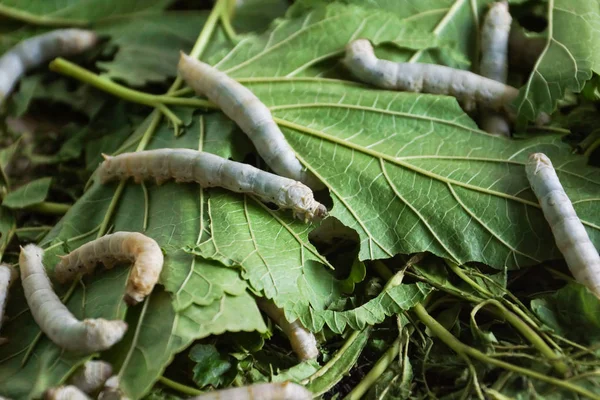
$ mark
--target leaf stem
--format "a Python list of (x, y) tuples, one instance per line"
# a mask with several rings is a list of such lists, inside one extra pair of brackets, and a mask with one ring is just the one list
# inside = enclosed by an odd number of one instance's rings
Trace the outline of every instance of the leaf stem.
[(231, 42), (235, 45), (239, 42), (239, 37), (231, 23), (230, 13), (227, 7), (222, 7), (222, 11), (220, 16), (220, 20), (226, 34)]
[(468, 284), (474, 289), (478, 292), (490, 298), (495, 298), (494, 294), (484, 288), (473, 280), (455, 263), (451, 261), (446, 260), (446, 263), (455, 274), (461, 278), (464, 282)]
[(398, 337), (391, 346), (379, 359), (372, 368), (352, 390), (343, 400), (360, 400), (367, 391), (379, 378), (383, 373), (391, 364), (395, 360), (399, 353), (399, 348), (401, 337)]
[(72, 204), (67, 204), (51, 202), (42, 202), (25, 208), (25, 210), (38, 213), (52, 215), (62, 215), (66, 214), (69, 209), (71, 208)]
[(5, 5), (0, 4), (0, 15), (34, 25), (50, 27), (62, 27), (66, 26), (77, 27), (83, 27), (89, 25), (89, 21), (65, 18), (61, 18), (45, 16), (42, 16), (19, 10)]
[(432, 333), (458, 354), (462, 356), (468, 356), (483, 362), (539, 380), (571, 391), (593, 399), (600, 400), (599, 396), (581, 387), (564, 380), (558, 379), (521, 367), (499, 360), (493, 358), (483, 353), (476, 349), (466, 345), (460, 341), (431, 316), (421, 304), (418, 304), (413, 307), (414, 312), (418, 317)]
[(200, 390), (187, 386), (162, 376), (158, 380), (161, 384), (181, 393), (192, 396), (198, 396), (204, 393)]

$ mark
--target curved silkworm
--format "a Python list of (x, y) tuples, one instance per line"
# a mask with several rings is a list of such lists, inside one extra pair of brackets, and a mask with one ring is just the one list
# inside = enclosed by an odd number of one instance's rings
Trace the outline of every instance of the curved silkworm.
[(74, 386), (59, 386), (59, 387), (48, 389), (44, 394), (44, 400), (89, 400), (91, 399), (83, 392)]
[(82, 52), (94, 46), (98, 40), (97, 36), (94, 32), (78, 29), (59, 29), (47, 33), (32, 37), (21, 42), (4, 54), (0, 59), (0, 104), (2, 104), (4, 98), (12, 91), (19, 80), (27, 71), (51, 59), (61, 56), (66, 56)]
[(262, 298), (256, 298), (257, 306), (263, 311), (279, 326), (290, 341), (291, 347), (301, 361), (312, 359), (318, 357), (319, 353), (315, 336), (309, 331), (297, 320), (290, 323), (286, 318), (283, 310), (277, 307), (272, 301)]
[(296, 215), (306, 220), (310, 220), (328, 215), (325, 207), (313, 199), (313, 193), (310, 188), (297, 181), (266, 172), (247, 164), (231, 161), (212, 154), (188, 149), (160, 149), (122, 154), (114, 157), (106, 156), (98, 172), (100, 180), (104, 183), (114, 179), (125, 179), (131, 177), (137, 182), (154, 177), (159, 184), (168, 179), (174, 179), (178, 182), (196, 182), (205, 187), (220, 187), (239, 193), (250, 193), (255, 195), (266, 202), (271, 202), (282, 208), (293, 210)]
[(153, 289), (159, 278), (163, 265), (164, 259), (161, 249), (154, 240), (140, 233), (134, 232), (117, 232), (102, 237), (87, 243), (65, 256), (60, 256), (61, 260), (55, 267), (55, 277), (61, 284), (73, 280), (79, 273), (88, 274), (93, 272), (97, 263), (101, 262), (108, 268), (112, 268), (117, 261), (127, 261), (134, 262), (127, 284), (125, 300), (130, 306), (142, 301)]
[(90, 394), (95, 393), (103, 387), (105, 383), (112, 375), (112, 366), (106, 362), (98, 360), (91, 360), (93, 361), (88, 361), (73, 374), (69, 380), (69, 383), (85, 393)]
[[(10, 288), (18, 276), (17, 270), (8, 265), (4, 264), (0, 264), (0, 327), (1, 329), (3, 320), (4, 316), (4, 313)], [(4, 338), (0, 338), (0, 344), (4, 343), (8, 340)]]
[(311, 400), (313, 397), (312, 393), (302, 386), (289, 382), (283, 382), (281, 383), (264, 383), (235, 388), (220, 390), (203, 394), (199, 396), (188, 399), (189, 400)]
[(527, 177), (542, 209), (544, 215), (552, 230), (557, 246), (563, 255), (572, 274), (578, 282), (588, 287), (596, 296), (600, 297), (600, 258), (583, 225), (577, 215), (570, 200), (562, 187), (555, 170), (549, 158), (544, 153), (535, 153), (530, 155), (526, 168)]
[(506, 112), (511, 118), (515, 118), (514, 112), (509, 108), (509, 104), (518, 96), (518, 89), (471, 72), (433, 64), (409, 63), (398, 63), (380, 59), (375, 56), (373, 48), (370, 42), (364, 39), (359, 39), (347, 44), (344, 62), (347, 68), (360, 80), (381, 88), (414, 92), (422, 92), (455, 96), (463, 108), (467, 111), (473, 111), (477, 104), (487, 109)]
[(127, 328), (127, 324), (120, 320), (91, 319), (77, 320), (60, 300), (53, 290), (42, 262), (44, 250), (32, 244), (30, 244), (21, 249), (19, 260), (21, 279), (26, 299), (33, 317), (40, 328), (55, 344), (66, 350), (84, 353), (91, 353), (105, 350), (121, 340)]
[(274, 121), (270, 111), (251, 91), (233, 79), (209, 65), (181, 53), (178, 69), (179, 73), (191, 88), (199, 94), (204, 95), (213, 102), (246, 133), (255, 146), (257, 151), (273, 171), (279, 175), (301, 182), (314, 189), (324, 188), (322, 184), (315, 176), (305, 169), (296, 157), (295, 153)]
[[(483, 76), (505, 84), (508, 73), (508, 43), (512, 20), (506, 1), (500, 1), (492, 4), (483, 22), (481, 33), (481, 55), (480, 74)], [(480, 119), (480, 127), (487, 132), (501, 135), (510, 136), (510, 126), (508, 121), (503, 116), (496, 112), (490, 111), (482, 111)]]

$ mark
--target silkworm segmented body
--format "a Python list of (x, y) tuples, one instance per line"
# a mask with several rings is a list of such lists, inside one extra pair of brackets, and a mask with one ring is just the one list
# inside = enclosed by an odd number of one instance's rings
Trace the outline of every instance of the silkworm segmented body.
[(571, 272), (577, 281), (589, 288), (596, 296), (600, 297), (600, 258), (583, 225), (577, 215), (570, 200), (562, 187), (555, 170), (549, 158), (544, 153), (535, 153), (530, 155), (526, 168), (527, 177), (535, 194), (538, 199), (544, 215), (552, 230), (557, 246), (563, 255)]
[(114, 375), (107, 380), (105, 384), (104, 388), (100, 393), (97, 400), (129, 400), (129, 398), (125, 396), (120, 388), (119, 375)]
[(44, 394), (44, 400), (89, 400), (91, 399), (83, 392), (74, 386), (59, 386), (59, 387), (48, 389)]
[(105, 350), (121, 340), (127, 328), (127, 324), (120, 320), (91, 319), (77, 320), (60, 300), (53, 290), (42, 262), (44, 251), (32, 243), (21, 249), (19, 260), (21, 279), (26, 299), (33, 317), (40, 328), (55, 344), (66, 350), (84, 353), (91, 353)]
[(94, 32), (78, 29), (59, 29), (47, 33), (32, 37), (21, 42), (4, 54), (0, 59), (0, 105), (4, 98), (12, 91), (19, 80), (27, 71), (55, 57), (72, 55), (83, 51), (94, 46), (97, 42), (97, 36)]
[(74, 373), (69, 380), (69, 383), (85, 393), (90, 394), (94, 393), (101, 389), (107, 380), (112, 374), (112, 367), (108, 362), (92, 360), (93, 361), (88, 361)]
[(221, 187), (239, 193), (250, 193), (255, 195), (266, 202), (272, 202), (282, 208), (292, 209), (296, 215), (306, 220), (323, 217), (327, 215), (326, 207), (315, 201), (311, 189), (300, 182), (263, 171), (247, 164), (231, 161), (212, 154), (188, 149), (160, 149), (130, 153), (125, 153), (114, 157), (106, 156), (99, 170), (99, 178), (103, 183), (115, 179), (125, 179), (132, 176), (137, 182), (154, 177), (159, 184), (168, 179), (174, 179), (178, 182), (196, 182), (205, 187)]
[(459, 102), (466, 111), (473, 111), (478, 104), (485, 108), (497, 111), (504, 111), (514, 117), (513, 113), (508, 107), (509, 103), (517, 97), (518, 93), (517, 89), (491, 79), (466, 71), (439, 65), (415, 63), (398, 63), (380, 59), (375, 56), (373, 48), (370, 42), (364, 39), (360, 39), (349, 43), (346, 47), (345, 66), (361, 81), (386, 89), (449, 95), (456, 97)]
[[(508, 7), (508, 3), (504, 1), (500, 1), (492, 4), (484, 20), (481, 33), (481, 50), (482, 54), (480, 68), (480, 74), (485, 77), (489, 78), (502, 83), (506, 83), (508, 71), (508, 43), (512, 20)], [(480, 123), (482, 129), (488, 132), (510, 136), (510, 126), (508, 121), (503, 116), (496, 112), (483, 110), (481, 114)]]
[(291, 323), (287, 321), (283, 310), (277, 307), (272, 301), (262, 298), (257, 298), (257, 304), (261, 310), (265, 312), (282, 330), (289, 339), (293, 350), (301, 361), (312, 359), (318, 357), (319, 353), (315, 336), (309, 331), (297, 320)]
[(297, 384), (289, 382), (281, 383), (264, 383), (235, 388), (228, 389), (211, 392), (194, 397), (187, 400), (309, 400), (313, 398), (312, 393), (303, 387)]
[(279, 175), (299, 181), (314, 189), (319, 189), (323, 187), (316, 177), (306, 170), (296, 157), (294, 151), (288, 143), (280, 129), (274, 121), (270, 111), (251, 91), (233, 79), (209, 65), (181, 53), (178, 69), (180, 74), (187, 84), (199, 94), (204, 95), (213, 102), (218, 105), (227, 116), (237, 123), (255, 145), (257, 151), (273, 171)]
[[(4, 316), (4, 313), (10, 288), (19, 275), (15, 268), (5, 264), (0, 264), (0, 327), (1, 329), (3, 320)], [(7, 340), (4, 338), (0, 338), (0, 344), (4, 343)]]
[(126, 288), (125, 301), (131, 305), (141, 302), (153, 289), (159, 278), (163, 265), (164, 259), (161, 249), (154, 240), (140, 233), (134, 232), (116, 232), (87, 243), (67, 255), (62, 257), (55, 270), (55, 276), (59, 282), (64, 283), (74, 279), (79, 273), (88, 274), (93, 272), (97, 263), (101, 262), (108, 268), (112, 268), (117, 261), (129, 261), (134, 263)]

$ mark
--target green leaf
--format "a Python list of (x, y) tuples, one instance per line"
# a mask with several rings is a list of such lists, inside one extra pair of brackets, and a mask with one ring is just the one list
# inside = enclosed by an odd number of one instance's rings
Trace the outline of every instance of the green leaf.
[(109, 17), (114, 18), (134, 14), (142, 14), (150, 11), (164, 9), (172, 0), (148, 0), (141, 3), (134, 0), (68, 0), (57, 2), (50, 2), (43, 0), (33, 0), (25, 2), (18, 0), (5, 0), (0, 7), (0, 15), (35, 24), (52, 26), (69, 25), (84, 25), (90, 22)]
[(531, 301), (531, 306), (533, 311), (547, 326), (551, 328), (559, 334), (579, 343), (592, 344), (600, 341), (600, 300), (584, 286), (573, 281), (553, 294), (541, 297)]
[(600, 4), (595, 0), (548, 0), (547, 5), (547, 17), (548, 23), (546, 45), (535, 66), (526, 85), (520, 91), (519, 96), (515, 101), (519, 115), (533, 121), (539, 112), (551, 113), (555, 110), (557, 102), (563, 98), (567, 89), (577, 93), (583, 89), (585, 82), (592, 77), (592, 71), (600, 72)]
[[(121, 80), (133, 86), (142, 86), (151, 82), (161, 82), (170, 77), (176, 76), (176, 69), (180, 51), (189, 52), (195, 41), (199, 31), (206, 20), (207, 12), (173, 12), (155, 13), (128, 18), (112, 19), (97, 25), (96, 29), (98, 33), (111, 37), (111, 45), (119, 48), (111, 61), (99, 61), (95, 64), (105, 72), (105, 76), (114, 80)], [(211, 47), (223, 47), (224, 40), (223, 35), (216, 34), (214, 39), (211, 43)]]
[(52, 180), (52, 178), (48, 177), (46, 178), (42, 178), (32, 181), (9, 193), (4, 199), (2, 203), (3, 206), (14, 209), (21, 209), (43, 202), (47, 197)]
[(223, 383), (224, 376), (233, 366), (226, 356), (221, 355), (214, 345), (204, 344), (196, 344), (190, 349), (189, 358), (197, 364), (193, 368), (193, 378), (195, 383), (201, 388), (210, 385), (217, 387)]

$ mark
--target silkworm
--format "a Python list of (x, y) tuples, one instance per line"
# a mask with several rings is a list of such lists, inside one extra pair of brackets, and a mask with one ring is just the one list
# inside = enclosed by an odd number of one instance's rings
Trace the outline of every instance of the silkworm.
[(127, 324), (120, 320), (91, 319), (77, 320), (60, 300), (53, 290), (42, 262), (44, 250), (32, 244), (30, 244), (21, 249), (19, 260), (21, 279), (26, 299), (33, 317), (40, 328), (55, 344), (66, 350), (84, 353), (92, 353), (108, 349), (114, 344), (121, 340), (127, 328)]
[(359, 39), (347, 44), (344, 65), (360, 80), (381, 88), (414, 92), (422, 92), (455, 96), (463, 108), (467, 111), (473, 111), (477, 104), (488, 109), (505, 112), (514, 118), (514, 113), (508, 105), (518, 96), (518, 89), (471, 72), (433, 64), (409, 63), (397, 63), (376, 58), (370, 41), (363, 39)]
[[(18, 276), (17, 270), (8, 265), (4, 264), (0, 264), (0, 327), (1, 329), (3, 320), (4, 316), (4, 313), (10, 288)], [(4, 338), (0, 338), (0, 344), (4, 343), (8, 340)]]
[(48, 389), (44, 394), (44, 400), (89, 400), (91, 399), (83, 392), (74, 386), (59, 386), (59, 387)]
[(0, 105), (4, 99), (13, 89), (22, 76), (29, 70), (51, 59), (61, 56), (66, 56), (82, 52), (92, 47), (96, 44), (98, 39), (96, 34), (90, 31), (78, 29), (59, 29), (26, 39), (15, 46), (3, 55), (0, 59)]
[(93, 394), (102, 388), (107, 380), (112, 374), (112, 367), (108, 362), (97, 360), (91, 360), (93, 361), (88, 361), (73, 374), (69, 379), (69, 383), (87, 394)]
[(227, 389), (211, 392), (194, 397), (187, 400), (310, 400), (313, 398), (312, 393), (302, 386), (289, 382), (283, 382), (281, 383), (264, 383), (235, 388)]
[[(508, 43), (512, 20), (506, 1), (500, 1), (492, 4), (483, 22), (481, 33), (481, 55), (480, 74), (483, 76), (505, 84), (508, 72)], [(503, 116), (496, 112), (492, 111), (482, 111), (480, 118), (480, 125), (483, 130), (495, 134), (510, 136), (510, 126), (508, 121)]]
[(129, 261), (134, 263), (126, 287), (125, 301), (130, 305), (138, 304), (152, 291), (159, 278), (163, 265), (164, 259), (161, 249), (154, 240), (140, 233), (134, 232), (117, 232), (102, 237), (87, 243), (65, 256), (60, 256), (61, 260), (55, 267), (55, 277), (61, 284), (73, 280), (79, 273), (86, 274), (92, 273), (99, 262), (103, 263), (108, 268), (112, 268), (117, 261)]
[(105, 161), (101, 164), (98, 175), (102, 183), (115, 179), (125, 179), (131, 177), (137, 182), (154, 177), (159, 185), (168, 179), (174, 179), (178, 182), (196, 182), (205, 187), (220, 187), (239, 193), (250, 193), (255, 195), (265, 202), (272, 202), (281, 208), (292, 209), (297, 216), (306, 220), (323, 217), (327, 215), (326, 207), (315, 201), (311, 189), (300, 182), (263, 171), (247, 164), (231, 161), (212, 154), (188, 149), (160, 149), (131, 153), (126, 153), (113, 157), (105, 156)]
[(319, 189), (323, 186), (314, 175), (304, 169), (296, 157), (294, 151), (288, 143), (280, 129), (274, 121), (270, 111), (251, 91), (233, 79), (209, 65), (181, 53), (178, 69), (181, 76), (194, 91), (205, 96), (220, 107), (223, 112), (240, 126), (254, 144), (258, 153), (276, 174), (299, 181), (314, 189)]
[(549, 158), (544, 153), (535, 153), (530, 155), (526, 168), (526, 173), (532, 189), (538, 200), (544, 215), (550, 226), (557, 246), (564, 257), (571, 272), (577, 281), (589, 288), (596, 296), (600, 297), (600, 258), (583, 225), (577, 215), (570, 200), (562, 187), (555, 170)]
[(261, 310), (265, 312), (279, 326), (290, 341), (292, 348), (300, 360), (303, 361), (318, 357), (319, 353), (315, 336), (309, 331), (297, 320), (293, 322), (289, 322), (286, 318), (283, 310), (276, 306), (272, 301), (262, 298), (256, 298), (257, 304)]
[(120, 388), (119, 377), (116, 375), (109, 378), (106, 382), (104, 388), (100, 393), (97, 400), (129, 400), (129, 398), (125, 396)]

